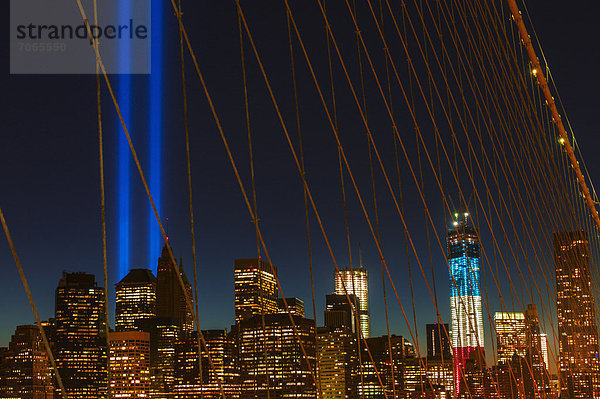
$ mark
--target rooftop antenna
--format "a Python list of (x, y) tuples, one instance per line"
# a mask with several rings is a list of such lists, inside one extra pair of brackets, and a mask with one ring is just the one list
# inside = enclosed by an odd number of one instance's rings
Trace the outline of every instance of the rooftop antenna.
[(359, 248), (359, 259), (360, 269), (364, 268), (363, 267), (362, 256), (362, 251), (360, 242), (360, 240), (358, 244)]
[(166, 241), (170, 240), (169, 239), (169, 220), (167, 216), (166, 218)]

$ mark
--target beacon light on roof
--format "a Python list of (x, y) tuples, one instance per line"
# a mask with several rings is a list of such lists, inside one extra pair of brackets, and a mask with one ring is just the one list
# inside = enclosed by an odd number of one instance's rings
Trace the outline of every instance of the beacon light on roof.
[(465, 212), (464, 215), (464, 217), (468, 217), (469, 215), (470, 214)]
[(458, 222), (454, 221), (453, 224), (455, 226), (459, 225), (458, 224)]
[(458, 218), (458, 213), (455, 213), (454, 216), (456, 218)]

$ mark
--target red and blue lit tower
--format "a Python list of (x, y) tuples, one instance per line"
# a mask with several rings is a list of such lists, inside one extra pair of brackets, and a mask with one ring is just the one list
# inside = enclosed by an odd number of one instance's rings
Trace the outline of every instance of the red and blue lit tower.
[(482, 304), (480, 289), (480, 243), (476, 229), (471, 225), (468, 213), (454, 215), (453, 227), (449, 229), (447, 235), (448, 257), (450, 272), (451, 310), (451, 334), (454, 364), (455, 398), (460, 394), (461, 386), (462, 372), (471, 352), (484, 347)]

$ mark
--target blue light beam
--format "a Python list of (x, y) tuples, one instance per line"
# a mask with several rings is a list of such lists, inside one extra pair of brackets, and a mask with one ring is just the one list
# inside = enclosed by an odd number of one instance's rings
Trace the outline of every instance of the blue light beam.
[[(152, 34), (151, 52), (150, 99), (149, 126), (149, 158), (150, 166), (149, 179), (150, 189), (159, 215), (161, 215), (161, 168), (162, 164), (161, 153), (162, 149), (163, 107), (163, 18), (164, 11), (162, 0), (152, 0), (151, 17)], [(148, 217), (149, 234), (148, 247), (148, 260), (154, 272), (156, 272), (157, 260), (160, 254), (161, 240), (161, 233), (154, 213), (150, 205)]]

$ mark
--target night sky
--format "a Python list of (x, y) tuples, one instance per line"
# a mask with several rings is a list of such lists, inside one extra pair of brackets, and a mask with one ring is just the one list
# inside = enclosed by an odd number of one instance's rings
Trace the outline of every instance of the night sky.
[[(2, 133), (0, 137), (0, 202), (43, 320), (54, 315), (54, 292), (62, 271), (94, 273), (101, 286), (102, 270), (95, 76), (42, 76), (9, 74), (8, 38), (2, 41)], [(254, 230), (199, 83), (187, 57), (194, 207), (197, 239), (201, 328), (228, 328), (233, 322), (233, 260), (257, 255)], [(312, 316), (301, 183), (252, 55), (247, 51), (252, 126), (260, 223), (273, 263), (278, 266), (285, 296), (297, 296), (305, 301), (307, 316)], [(600, 50), (597, 31), (599, 6), (593, 1), (528, 1), (528, 6), (592, 179), (596, 177), (600, 164), (596, 151), (600, 142), (597, 126)], [(250, 188), (236, 11), (233, 1), (184, 1), (185, 23), (245, 183)], [(188, 277), (193, 277), (187, 193), (178, 32), (170, 7), (166, 14), (162, 215), (169, 218), (169, 235), (176, 257), (182, 257)], [(305, 145), (308, 178), (340, 266), (348, 265), (348, 259), (335, 147), (301, 56), (296, 52), (301, 96), (301, 125), (307, 137)], [(280, 1), (246, 2), (245, 11), (275, 88), (281, 94), (283, 111), (289, 126), (294, 127), (284, 7)], [(110, 297), (114, 303), (114, 283), (118, 282), (117, 253), (117, 139), (122, 132), (117, 127), (116, 113), (104, 91), (104, 118)], [(0, 320), (0, 346), (6, 346), (16, 325), (32, 323), (34, 319), (5, 238), (0, 240), (0, 303), (4, 303)], [(370, 274), (372, 336), (385, 334), (385, 324), (379, 258), (353, 193), (349, 189), (353, 266), (358, 264), (358, 242), (362, 245), (363, 262)], [(382, 198), (381, 214), (384, 251), (405, 307), (411, 308), (406, 272), (403, 234), (390, 200)], [(147, 259), (148, 202), (136, 170), (132, 169), (131, 267), (156, 268), (156, 259)], [(356, 117), (351, 101), (340, 99), (340, 128), (349, 154), (361, 169), (358, 176), (366, 190), (370, 189), (364, 129), (343, 119)], [(317, 317), (321, 325), (325, 295), (333, 291), (333, 264), (313, 219), (312, 229)], [(135, 113), (131, 134), (144, 166), (147, 162), (147, 76), (134, 76)], [(324, 32), (320, 15), (312, 3), (306, 7), (293, 6), (315, 54), (325, 50)], [(419, 334), (424, 332), (425, 323), (435, 322), (435, 313), (420, 276), (415, 277)], [(433, 255), (442, 317), (449, 323), (449, 293), (446, 267), (439, 252)], [(406, 205), (418, 249), (426, 252), (423, 211), (408, 199)], [(397, 303), (389, 300), (392, 332), (409, 336)], [(431, 212), (441, 232), (445, 229), (442, 208)], [(326, 58), (317, 62), (321, 78), (326, 79)], [(346, 13), (331, 17), (338, 24), (348, 23)], [(8, 27), (8, 2), (3, 2), (3, 14)], [(342, 43), (350, 48), (356, 43)]]

